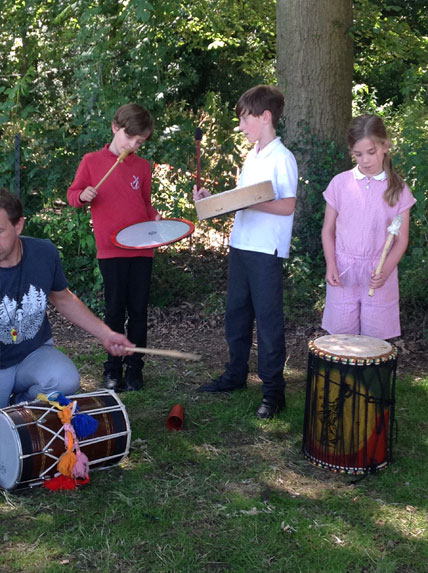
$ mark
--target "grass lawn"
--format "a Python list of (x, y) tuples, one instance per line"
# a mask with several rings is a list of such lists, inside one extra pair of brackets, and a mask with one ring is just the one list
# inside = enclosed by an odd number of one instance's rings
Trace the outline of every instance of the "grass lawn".
[[(261, 399), (261, 383), (253, 375), (247, 389), (223, 396), (200, 395), (194, 391), (208, 375), (206, 364), (148, 357), (145, 370), (145, 387), (141, 392), (121, 394), (132, 428), (131, 454), (118, 466), (101, 471), (92, 471), (90, 484), (75, 491), (52, 492), (42, 489), (3, 491), (0, 500), (0, 571), (55, 573), (60, 571), (141, 572), (317, 572), (428, 572), (428, 377), (399, 374), (396, 391), (397, 440), (394, 444), (394, 461), (383, 471), (360, 480), (317, 468), (307, 461), (301, 453), (305, 395), (305, 370), (288, 369), (287, 407), (277, 419), (259, 422), (253, 415)], [(99, 371), (103, 357), (97, 345), (75, 358), (84, 375), (83, 390), (91, 390), (90, 372)], [(184, 430), (172, 433), (165, 426), (167, 415), (175, 403), (184, 405)]]

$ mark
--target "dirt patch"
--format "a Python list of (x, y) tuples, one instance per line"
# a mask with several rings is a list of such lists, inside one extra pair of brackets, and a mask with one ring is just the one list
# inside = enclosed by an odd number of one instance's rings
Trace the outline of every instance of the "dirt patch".
[[(165, 309), (153, 308), (149, 309), (149, 323), (148, 346), (154, 348), (172, 349), (200, 354), (203, 358), (204, 372), (221, 372), (228, 355), (224, 332), (224, 314), (205, 316), (200, 306), (185, 303), (177, 307)], [(308, 342), (326, 333), (316, 325), (286, 326), (287, 368), (289, 382), (301, 382), (307, 368)], [(409, 326), (406, 329), (406, 338), (393, 340), (399, 351), (398, 372), (401, 376), (407, 374), (414, 376), (421, 377), (428, 376), (428, 342), (416, 329)], [(53, 309), (49, 309), (49, 313), (55, 344), (64, 347), (71, 358), (78, 355), (91, 353), (91, 349), (95, 339), (70, 323)], [(167, 372), (177, 369), (177, 360), (159, 359), (156, 366)], [(250, 373), (257, 378), (256, 337), (255, 337), (250, 359)], [(94, 376), (99, 378), (100, 373), (81, 372), (90, 379)]]

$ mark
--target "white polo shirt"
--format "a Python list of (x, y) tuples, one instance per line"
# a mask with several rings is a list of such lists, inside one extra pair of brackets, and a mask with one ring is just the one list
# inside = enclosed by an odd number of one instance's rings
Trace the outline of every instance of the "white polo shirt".
[[(269, 254), (277, 253), (278, 257), (288, 258), (294, 214), (286, 216), (262, 212), (255, 209), (247, 208), (236, 213), (229, 244), (235, 248)], [(243, 166), (239, 181), (239, 187), (251, 185), (265, 181), (271, 180), (276, 199), (296, 197), (298, 174), (297, 166), (294, 156), (282, 143), (278, 136), (262, 150), (258, 152), (258, 144), (249, 152)]]

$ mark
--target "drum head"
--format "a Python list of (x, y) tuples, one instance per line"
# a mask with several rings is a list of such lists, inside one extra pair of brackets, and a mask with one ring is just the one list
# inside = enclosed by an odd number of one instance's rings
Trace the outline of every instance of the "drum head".
[(318, 350), (326, 353), (332, 356), (353, 358), (360, 359), (364, 359), (379, 358), (393, 353), (393, 348), (391, 344), (383, 340), (371, 337), (359, 335), (338, 334), (336, 335), (328, 335), (317, 338), (313, 342), (313, 346)]
[(159, 221), (150, 221), (138, 223), (124, 228), (114, 233), (111, 237), (112, 242), (117, 246), (126, 249), (151, 249), (159, 247), (179, 241), (193, 233), (195, 227), (193, 223), (184, 219), (172, 219), (163, 219)]
[(0, 410), (0, 434), (1, 438), (0, 443), (0, 487), (6, 489), (10, 489), (15, 486), (21, 473), (22, 455), (21, 442), (15, 426), (8, 416), (5, 410)]

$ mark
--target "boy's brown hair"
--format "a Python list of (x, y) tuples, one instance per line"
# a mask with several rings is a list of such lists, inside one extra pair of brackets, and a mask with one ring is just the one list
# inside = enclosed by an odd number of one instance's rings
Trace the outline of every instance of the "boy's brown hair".
[(270, 111), (272, 116), (272, 124), (275, 129), (283, 112), (284, 104), (284, 97), (282, 93), (277, 87), (269, 85), (258, 85), (246, 91), (239, 99), (236, 105), (236, 114), (239, 119), (244, 114), (250, 114), (256, 116), (261, 116), (265, 110)]
[(128, 103), (118, 108), (112, 120), (115, 125), (119, 128), (124, 128), (126, 134), (133, 136), (134, 135), (147, 135), (146, 140), (151, 138), (154, 129), (153, 120), (149, 112), (144, 108), (138, 104), (134, 103)]

